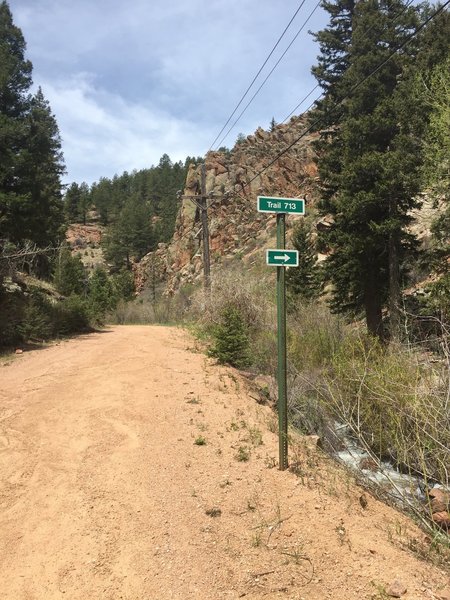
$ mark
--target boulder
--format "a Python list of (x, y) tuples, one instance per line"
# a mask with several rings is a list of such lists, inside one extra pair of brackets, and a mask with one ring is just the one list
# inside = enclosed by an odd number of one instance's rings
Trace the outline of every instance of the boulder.
[(407, 589), (401, 581), (397, 580), (396, 580), (390, 584), (386, 591), (387, 595), (391, 597), (398, 598), (400, 598), (407, 593)]
[(442, 511), (442, 512), (433, 513), (432, 515), (432, 519), (435, 524), (448, 531), (450, 530), (450, 513), (446, 511)]

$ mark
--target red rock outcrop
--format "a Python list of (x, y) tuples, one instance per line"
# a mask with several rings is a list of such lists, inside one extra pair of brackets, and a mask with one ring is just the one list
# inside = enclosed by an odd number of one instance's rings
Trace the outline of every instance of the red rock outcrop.
[[(317, 195), (317, 170), (312, 142), (316, 135), (307, 134), (295, 143), (307, 128), (306, 116), (292, 117), (289, 123), (276, 126), (271, 132), (258, 128), (254, 134), (237, 143), (230, 152), (210, 152), (205, 156), (206, 178), (206, 191), (210, 198), (208, 203), (209, 211), (210, 245), (212, 269), (224, 259), (237, 254), (247, 255), (256, 248), (264, 246), (273, 234), (276, 216), (257, 212), (255, 199), (259, 195), (267, 195), (291, 197), (307, 197), (307, 203), (313, 203)], [(141, 290), (149, 279), (151, 265), (157, 264), (158, 278), (167, 282), (167, 293), (173, 293), (181, 284), (195, 281), (202, 273), (202, 236), (199, 210), (192, 201), (183, 200), (176, 222), (174, 237), (170, 245), (160, 245), (157, 251), (145, 256), (136, 269), (136, 279)], [(183, 196), (200, 194), (200, 167), (192, 166), (188, 172)], [(279, 155), (293, 144), (283, 155)]]

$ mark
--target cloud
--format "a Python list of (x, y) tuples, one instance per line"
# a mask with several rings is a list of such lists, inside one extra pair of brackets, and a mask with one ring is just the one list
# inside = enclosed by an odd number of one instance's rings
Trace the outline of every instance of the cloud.
[(158, 163), (160, 157), (165, 152), (174, 160), (184, 160), (187, 155), (201, 154), (211, 134), (199, 131), (194, 123), (175, 117), (158, 109), (136, 103), (127, 102), (119, 96), (96, 88), (89, 75), (81, 74), (72, 78), (56, 82), (42, 82), (43, 91), (50, 103), (60, 128), (66, 164), (69, 174), (68, 180), (86, 181), (90, 183), (102, 176), (112, 177), (115, 173), (119, 174), (125, 170), (145, 168)]
[[(298, 0), (285, 0), (282, 5), (271, 0), (147, 0), (41, 0), (9, 0), (15, 21), (22, 28), (28, 46), (27, 53), (33, 62), (35, 83), (42, 86), (57, 117), (63, 140), (69, 179), (88, 180), (110, 175), (123, 169), (141, 168), (157, 161), (164, 152), (174, 159), (205, 153), (298, 6)], [(267, 128), (273, 116), (277, 122), (285, 117), (314, 84), (309, 72), (316, 50), (306, 29), (320, 29), (318, 15), (301, 34), (243, 118), (224, 142), (231, 147), (239, 132), (251, 133), (259, 125)], [(265, 71), (265, 75), (293, 37), (312, 7), (306, 3)]]

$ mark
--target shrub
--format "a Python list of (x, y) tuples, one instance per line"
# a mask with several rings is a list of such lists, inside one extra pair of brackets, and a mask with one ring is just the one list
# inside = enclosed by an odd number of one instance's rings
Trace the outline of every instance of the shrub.
[(53, 326), (55, 335), (64, 335), (89, 330), (90, 326), (89, 315), (89, 310), (87, 301), (76, 295), (73, 295), (54, 306), (53, 313)]
[(236, 367), (247, 367), (250, 361), (249, 354), (249, 341), (244, 322), (238, 310), (235, 306), (230, 305), (223, 310), (221, 317), (221, 322), (214, 328), (213, 335), (214, 342), (209, 354), (217, 359), (221, 363), (226, 363)]
[(275, 309), (266, 280), (248, 271), (244, 264), (225, 271), (216, 271), (212, 280), (211, 292), (205, 295), (204, 290), (197, 291), (192, 297), (190, 317), (194, 322), (197, 335), (207, 340), (212, 340), (214, 346), (224, 324), (224, 316), (232, 307), (238, 313), (242, 331), (247, 340), (245, 344), (246, 348), (245, 366), (251, 366), (257, 370), (274, 372), (276, 356), (276, 316)]
[(52, 317), (51, 319), (52, 308), (50, 304), (41, 294), (35, 292), (30, 295), (24, 308), (21, 321), (17, 328), (23, 340), (41, 341), (50, 338), (52, 331)]
[(419, 473), (425, 478), (448, 483), (447, 467), (450, 457), (450, 433), (447, 403), (448, 375), (444, 370), (433, 370), (430, 364), (420, 364), (416, 356), (398, 346), (383, 347), (374, 339), (355, 335), (348, 338), (334, 357), (331, 368), (326, 377), (325, 395), (321, 398), (340, 420), (350, 426), (351, 431), (361, 444), (379, 458), (389, 459), (402, 469)]
[(121, 299), (128, 300), (133, 299), (135, 291), (134, 277), (132, 272), (127, 270), (122, 270), (112, 276), (112, 281), (116, 296)]
[(23, 314), (25, 302), (24, 297), (19, 294), (7, 293), (1, 293), (1, 287), (0, 289), (0, 346), (10, 346), (15, 344), (21, 340), (21, 335), (18, 329), (18, 327), (23, 318)]
[(345, 330), (343, 322), (339, 317), (331, 314), (328, 308), (322, 303), (309, 303), (297, 300), (288, 317), (288, 354), (291, 361), (303, 371), (319, 368), (330, 363), (341, 345), (345, 337)]

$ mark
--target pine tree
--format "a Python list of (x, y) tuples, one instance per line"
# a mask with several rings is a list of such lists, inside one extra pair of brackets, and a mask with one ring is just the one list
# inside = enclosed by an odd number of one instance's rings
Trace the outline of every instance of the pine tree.
[(64, 209), (65, 215), (67, 222), (72, 223), (77, 221), (79, 217), (79, 208), (81, 200), (81, 194), (79, 186), (76, 182), (73, 182), (68, 188), (64, 196)]
[(85, 224), (86, 226), (87, 214), (91, 206), (91, 199), (89, 186), (86, 182), (82, 182), (79, 187), (80, 196), (79, 207), (78, 214), (79, 212), (79, 217), (84, 226)]
[(354, 5), (344, 2), (324, 6), (331, 14), (330, 28), (317, 34), (323, 54), (314, 73), (327, 93), (317, 112), (323, 125), (335, 123), (337, 111), (329, 108), (346, 97), (339, 107), (340, 122), (322, 133), (319, 148), (319, 168), (324, 186), (323, 212), (332, 212), (336, 223), (325, 239), (331, 252), (326, 265), (326, 273), (333, 286), (332, 307), (339, 312), (364, 310), (369, 333), (382, 337), (382, 310), (390, 294), (396, 299), (391, 305), (398, 303), (399, 269), (404, 253), (410, 251), (412, 241), (405, 228), (408, 221), (408, 212), (414, 204), (413, 196), (419, 190), (418, 165), (420, 154), (415, 127), (420, 125), (407, 114), (399, 99), (403, 96), (398, 82), (411, 63), (416, 50), (414, 44), (408, 44), (402, 54), (395, 54), (383, 67), (378, 68), (412, 31), (417, 24), (416, 13), (399, 0), (362, 0)]
[(64, 170), (58, 126), (40, 88), (34, 96), (30, 95), (32, 65), (25, 57), (25, 42), (20, 29), (15, 26), (7, 3), (0, 2), (0, 225), (3, 236), (16, 244), (25, 239), (30, 240), (42, 247), (60, 240), (63, 212), (60, 177)]
[(111, 229), (105, 239), (103, 244), (107, 260), (111, 261), (115, 266), (120, 267), (126, 262), (127, 268), (131, 269), (131, 262), (132, 258), (139, 259), (154, 248), (154, 238), (149, 216), (149, 208), (146, 203), (141, 200), (136, 196), (132, 196), (126, 201), (119, 218), (117, 222)]
[(30, 111), (26, 119), (27, 140), (16, 173), (20, 181), (20, 187), (25, 200), (18, 213), (13, 212), (14, 226), (18, 229), (16, 239), (20, 237), (30, 239), (40, 246), (59, 243), (63, 236), (63, 225), (64, 221), (61, 178), (65, 170), (61, 148), (61, 143), (58, 126), (40, 87), (31, 101)]
[(94, 183), (91, 187), (90, 194), (91, 192), (91, 202), (99, 214), (102, 224), (107, 225), (114, 216), (114, 212), (111, 205), (112, 187), (112, 182), (103, 176), (98, 183)]
[(321, 288), (319, 272), (317, 264), (317, 256), (311, 236), (310, 228), (302, 221), (294, 226), (291, 237), (292, 246), (299, 252), (299, 265), (287, 271), (286, 276), (286, 282), (288, 295), (294, 298), (299, 297), (308, 300), (318, 297)]
[(21, 30), (14, 25), (11, 13), (7, 2), (3, 1), (0, 5), (0, 228), (3, 236), (9, 237), (11, 225), (11, 208), (21, 202), (20, 191), (17, 187), (17, 180), (15, 176), (15, 170), (23, 150), (26, 138), (25, 118), (29, 110), (31, 98), (29, 92), (32, 82), (31, 74), (32, 70), (31, 62), (25, 59), (25, 42)]
[(63, 248), (59, 253), (55, 266), (54, 281), (56, 289), (63, 295), (68, 296), (74, 294), (82, 296), (86, 293), (87, 275), (79, 255), (73, 256), (68, 248)]
[(421, 84), (425, 86), (421, 91), (426, 101), (432, 108), (426, 139), (425, 152), (425, 159), (423, 171), (424, 181), (429, 188), (431, 194), (443, 203), (442, 211), (432, 225), (433, 243), (430, 253), (432, 267), (439, 273), (446, 275), (447, 279), (447, 285), (449, 285), (450, 260), (450, 57), (434, 68), (428, 87), (422, 79)]
[(115, 307), (117, 303), (117, 297), (114, 291), (113, 285), (105, 270), (101, 267), (97, 267), (92, 275), (89, 284), (89, 302), (92, 316), (97, 322), (102, 322), (104, 317), (107, 312)]
[(239, 368), (247, 366), (250, 362), (249, 344), (249, 340), (244, 321), (238, 309), (231, 305), (224, 308), (221, 315), (221, 321), (217, 326), (214, 332), (214, 344), (209, 353), (213, 357), (217, 358), (220, 363), (226, 363)]

